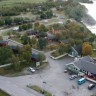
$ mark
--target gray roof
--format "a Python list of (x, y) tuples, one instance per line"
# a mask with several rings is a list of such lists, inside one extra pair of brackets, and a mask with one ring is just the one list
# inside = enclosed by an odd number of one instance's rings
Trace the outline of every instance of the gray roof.
[(90, 62), (94, 62), (94, 60), (89, 56), (84, 56), (86, 57), (82, 57), (81, 60), (87, 61)]
[[(74, 61), (75, 66), (76, 66), (80, 69), (84, 70), (91, 73), (96, 74), (96, 64), (93, 62), (91, 61), (90, 63), (90, 59), (87, 59), (91, 56), (86, 56), (81, 59), (75, 62)], [(92, 59), (91, 58), (91, 60), (92, 60)], [(88, 60), (88, 61), (87, 62), (87, 60)]]
[(55, 39), (57, 37), (55, 35), (48, 32), (47, 33), (47, 37), (50, 39)]
[(0, 40), (0, 44), (7, 44), (9, 42), (7, 41)]
[(61, 43), (65, 43), (66, 44), (71, 43), (67, 40), (60, 40)]

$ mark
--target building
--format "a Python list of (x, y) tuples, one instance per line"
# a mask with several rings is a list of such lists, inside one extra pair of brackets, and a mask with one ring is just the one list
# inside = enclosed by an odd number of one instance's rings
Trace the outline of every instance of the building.
[(71, 49), (69, 53), (72, 57), (80, 57), (82, 53), (82, 45), (73, 45), (75, 46), (71, 47)]
[(14, 54), (19, 54), (19, 49), (23, 47), (12, 45), (10, 47)]
[(0, 47), (5, 46), (9, 45), (8, 44), (8, 41), (0, 40)]
[(39, 52), (37, 50), (33, 49), (32, 48), (32, 53), (31, 60), (35, 61), (33, 62), (38, 62), (39, 61), (38, 56)]
[(38, 32), (34, 30), (28, 30), (26, 33), (29, 35), (35, 35), (39, 33), (40, 32)]
[(92, 78), (96, 80), (96, 62), (89, 56), (84, 56), (86, 57), (81, 57), (83, 58), (78, 59), (72, 63), (66, 65), (66, 68), (70, 71), (77, 74), (82, 73), (83, 73), (87, 76)]
[(67, 40), (59, 40), (60, 43), (69, 44), (71, 43)]
[(19, 27), (15, 27), (14, 26), (13, 31), (19, 31)]
[(53, 41), (58, 41), (58, 40), (55, 35), (50, 32), (47, 32), (47, 39)]

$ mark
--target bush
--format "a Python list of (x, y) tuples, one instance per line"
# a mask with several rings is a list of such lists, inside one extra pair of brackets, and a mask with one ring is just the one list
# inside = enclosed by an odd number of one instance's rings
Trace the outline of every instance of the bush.
[(41, 88), (35, 85), (33, 86), (29, 86), (30, 88), (42, 94), (44, 94), (44, 96), (52, 96), (51, 93), (50, 93), (45, 90), (44, 90)]

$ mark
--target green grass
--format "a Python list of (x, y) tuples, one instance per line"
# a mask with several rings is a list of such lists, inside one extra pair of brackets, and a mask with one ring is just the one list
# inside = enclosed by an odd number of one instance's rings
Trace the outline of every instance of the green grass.
[(21, 14), (16, 16), (12, 16), (12, 18), (23, 17), (24, 18), (28, 18), (34, 20), (35, 20), (37, 15), (32, 14), (32, 12), (27, 12), (29, 13), (21, 13)]
[[(26, 64), (26, 62), (22, 62), (20, 65), (20, 69), (16, 71), (17, 70), (14, 70), (11, 66), (3, 67), (5, 68), (0, 68), (0, 75), (5, 76), (16, 76), (27, 75), (27, 72), (26, 75), (23, 71), (24, 69), (30, 67), (30, 66), (34, 67), (36, 65), (34, 63)], [(1, 95), (0, 94), (0, 96), (1, 96)]]
[[(0, 75), (5, 76), (13, 77), (16, 76), (28, 75), (30, 73), (26, 72), (23, 71), (28, 69), (25, 69), (31, 66), (32, 67), (36, 67), (36, 66), (37, 65), (33, 62), (29, 64), (24, 63), (26, 62), (22, 62), (20, 65), (20, 70), (16, 71), (10, 66), (4, 67), (6, 68), (0, 68)], [(47, 67), (48, 63), (42, 63), (40, 67), (39, 65), (37, 68), (39, 69), (42, 69), (46, 67)], [(1, 96), (1, 95), (0, 94), (0, 96)]]
[(52, 94), (48, 92), (45, 90), (44, 90), (41, 88), (35, 85), (33, 86), (28, 87), (44, 95), (45, 96), (52, 96)]
[(0, 89), (0, 96), (11, 96), (9, 95), (5, 92)]
[(17, 42), (22, 43), (20, 39), (18, 38), (10, 38), (13, 40)]
[(22, 3), (40, 3), (48, 1), (46, 0), (3, 0), (1, 1), (0, 2), (0, 6), (7, 6), (5, 7), (17, 6), (21, 4)]
[(62, 55), (66, 52), (64, 52), (61, 54), (60, 55), (59, 51), (55, 50), (57, 51), (55, 51), (50, 54), (54, 57), (57, 57)]
[(3, 32), (2, 31), (1, 36), (8, 36), (7, 32)]

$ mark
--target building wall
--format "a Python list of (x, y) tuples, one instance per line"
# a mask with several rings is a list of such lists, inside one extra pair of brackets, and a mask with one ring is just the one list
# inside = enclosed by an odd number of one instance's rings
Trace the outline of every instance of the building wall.
[(74, 73), (78, 74), (80, 71), (81, 70), (79, 70), (72, 64), (69, 65), (68, 66), (67, 64), (66, 69)]

